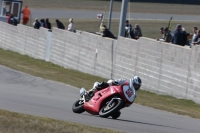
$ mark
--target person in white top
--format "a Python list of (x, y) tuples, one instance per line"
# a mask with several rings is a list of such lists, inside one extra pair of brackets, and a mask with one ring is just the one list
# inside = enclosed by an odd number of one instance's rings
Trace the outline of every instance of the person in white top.
[(197, 34), (198, 28), (197, 27), (193, 27), (193, 36), (191, 40), (190, 41), (190, 49), (192, 47), (193, 43), (194, 43), (196, 38), (198, 35), (197, 36), (198, 32)]
[(75, 27), (73, 22), (73, 18), (70, 18), (69, 21), (70, 24), (69, 24), (67, 29), (68, 31), (75, 32)]

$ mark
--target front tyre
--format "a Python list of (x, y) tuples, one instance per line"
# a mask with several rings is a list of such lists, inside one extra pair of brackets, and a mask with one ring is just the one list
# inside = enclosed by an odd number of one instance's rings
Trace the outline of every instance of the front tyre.
[(120, 117), (121, 113), (122, 112), (118, 111), (116, 112), (110, 116), (114, 119), (118, 119), (116, 118)]
[(72, 109), (72, 111), (75, 113), (83, 113), (85, 111), (84, 106), (84, 101), (82, 100), (78, 100), (73, 104)]
[[(106, 118), (110, 116), (111, 116), (117, 112), (121, 109), (123, 105), (123, 101), (120, 99), (115, 99), (111, 105), (110, 106), (109, 108), (107, 105), (102, 107), (100, 111), (99, 112), (99, 116), (102, 117)], [(117, 119), (119, 117), (118, 115)]]

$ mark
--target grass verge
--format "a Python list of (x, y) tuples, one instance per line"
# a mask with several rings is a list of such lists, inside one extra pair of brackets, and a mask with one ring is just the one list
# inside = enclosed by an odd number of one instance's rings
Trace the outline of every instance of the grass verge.
[[(164, 27), (168, 26), (168, 21), (154, 20), (131, 20), (130, 23), (134, 26), (135, 24), (139, 24), (142, 30), (143, 36), (146, 37), (155, 39), (156, 38), (161, 38), (162, 36), (160, 32), (160, 27)], [(99, 31), (99, 20), (97, 19), (74, 19), (75, 29), (78, 30), (86, 31), (91, 32), (95, 32)], [(188, 33), (191, 33), (194, 26), (197, 26), (198, 28), (199, 22), (195, 22), (179, 21), (173, 21), (172, 24), (171, 30), (172, 32), (175, 28), (177, 24), (182, 24), (182, 25)], [(111, 23), (111, 31), (116, 37), (118, 34), (119, 24), (119, 20), (117, 19), (113, 19)], [(69, 23), (68, 18), (64, 19), (58, 19), (67, 27)], [(55, 19), (50, 18), (50, 22), (51, 22), (53, 27), (56, 27)], [(105, 19), (104, 24), (108, 25), (108, 21), (109, 20)], [(29, 24), (29, 26), (33, 27), (33, 26)], [(34, 21), (33, 19), (32, 22)]]
[(3, 110), (0, 110), (0, 132), (3, 133), (120, 133), (120, 132), (112, 130), (100, 128), (78, 124), (53, 119), (40, 117), (28, 115), (16, 113)]
[[(100, 77), (94, 76), (73, 70), (64, 68), (54, 64), (40, 60), (38, 60), (13, 52), (0, 49), (0, 64), (32, 75), (44, 78), (61, 82), (80, 88), (81, 87), (85, 87), (86, 89), (90, 89), (95, 81), (105, 81), (108, 80)], [(138, 92), (138, 96), (135, 102), (136, 103), (158, 109), (165, 110), (171, 112), (196, 118), (200, 118), (200, 105), (195, 103), (194, 102), (189, 100), (177, 99), (173, 97), (169, 96), (159, 95), (146, 91), (141, 90)]]
[[(23, 0), (24, 3), (23, 6), (27, 5), (31, 8), (36, 8), (55, 9), (64, 9), (93, 10), (103, 11), (106, 9), (108, 13), (110, 5), (110, 1), (108, 0)], [(128, 12), (139, 13), (152, 13), (171, 14), (184, 14), (195, 15), (199, 15), (200, 10), (199, 5), (193, 5), (177, 4), (173, 4), (155, 3), (129, 2), (127, 10)], [(113, 11), (121, 11), (121, 6), (122, 2), (120, 1), (114, 1), (113, 4)]]

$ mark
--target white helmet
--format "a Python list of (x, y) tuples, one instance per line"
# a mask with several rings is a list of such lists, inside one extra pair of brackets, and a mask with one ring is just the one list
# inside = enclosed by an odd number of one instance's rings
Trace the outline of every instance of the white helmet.
[(134, 76), (134, 77), (130, 79), (132, 84), (136, 91), (138, 91), (140, 88), (142, 84), (142, 83), (141, 79), (137, 76)]

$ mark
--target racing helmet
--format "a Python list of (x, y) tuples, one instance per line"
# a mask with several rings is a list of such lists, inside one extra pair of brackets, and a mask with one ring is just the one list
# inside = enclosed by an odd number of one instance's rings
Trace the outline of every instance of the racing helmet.
[(142, 84), (142, 83), (141, 79), (137, 76), (135, 76), (131, 79), (132, 83), (132, 84), (136, 91), (138, 91), (140, 88)]

